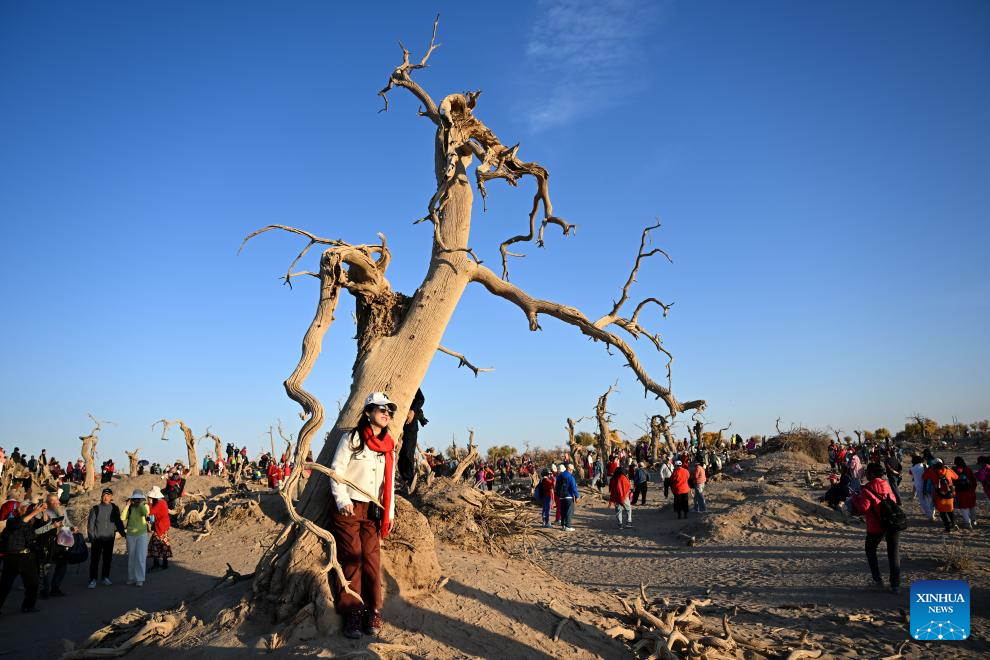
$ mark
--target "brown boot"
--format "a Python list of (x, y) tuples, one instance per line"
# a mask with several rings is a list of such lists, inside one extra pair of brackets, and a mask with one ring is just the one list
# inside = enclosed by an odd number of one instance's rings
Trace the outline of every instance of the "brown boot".
[(369, 635), (378, 635), (380, 632), (383, 625), (382, 619), (380, 612), (369, 609), (364, 612), (365, 621), (364, 632)]
[(358, 639), (362, 637), (361, 623), (362, 623), (362, 611), (356, 609), (350, 611), (346, 616), (343, 632), (344, 636), (351, 639)]

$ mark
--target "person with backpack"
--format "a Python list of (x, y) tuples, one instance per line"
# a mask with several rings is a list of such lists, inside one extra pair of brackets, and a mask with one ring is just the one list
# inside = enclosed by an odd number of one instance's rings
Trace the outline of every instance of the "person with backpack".
[(956, 473), (946, 467), (941, 459), (935, 459), (932, 469), (933, 495), (935, 508), (945, 526), (946, 534), (959, 529), (955, 522), (954, 510), (955, 488), (954, 483), (957, 478)]
[(640, 461), (633, 474), (633, 482), (634, 490), (631, 504), (636, 505), (637, 501), (641, 499), (641, 504), (646, 506), (647, 486), (650, 480), (649, 475), (646, 469), (646, 461)]
[(577, 483), (572, 473), (573, 467), (571, 464), (567, 464), (565, 469), (561, 470), (556, 479), (555, 489), (560, 513), (560, 520), (563, 530), (570, 532), (575, 530), (571, 525), (574, 507), (579, 498)]
[(121, 517), (121, 512), (113, 500), (113, 490), (108, 487), (101, 492), (101, 501), (90, 509), (87, 521), (87, 535), (91, 544), (90, 577), (88, 588), (93, 589), (97, 587), (97, 571), (102, 567), (100, 574), (102, 584), (109, 586), (113, 583), (109, 580), (113, 551), (113, 546), (116, 535), (127, 536)]
[(0, 536), (0, 555), (2, 555), (2, 571), (0, 571), (0, 608), (1, 610), (16, 578), (20, 576), (25, 592), (21, 610), (25, 613), (39, 612), (35, 606), (38, 593), (39, 569), (36, 555), (32, 549), (35, 527), (30, 521), (36, 516), (45, 512), (48, 506), (44, 503), (34, 505), (28, 500), (23, 500), (15, 512), (5, 520), (6, 524)]
[[(630, 502), (630, 496), (632, 489), (630, 482), (625, 473), (625, 468), (618, 466), (613, 472), (612, 476), (609, 483), (609, 490), (610, 496), (609, 503), (614, 506), (619, 529), (628, 528), (632, 528), (632, 508)], [(623, 523), (623, 512), (626, 512), (626, 523)]]
[(962, 456), (955, 456), (953, 470), (957, 477), (955, 482), (956, 500), (964, 525), (967, 529), (972, 530), (976, 523), (975, 517), (976, 497), (976, 478), (971, 468), (968, 468)]
[(890, 592), (896, 594), (900, 593), (900, 567), (898, 549), (900, 532), (903, 528), (904, 520), (903, 514), (896, 502), (893, 491), (885, 477), (885, 468), (878, 463), (869, 463), (866, 469), (866, 482), (852, 499), (852, 508), (858, 513), (863, 516), (866, 522), (866, 538), (865, 549), (874, 587), (881, 589), (885, 586), (879, 569), (877, 550), (881, 541), (886, 540), (890, 577)]

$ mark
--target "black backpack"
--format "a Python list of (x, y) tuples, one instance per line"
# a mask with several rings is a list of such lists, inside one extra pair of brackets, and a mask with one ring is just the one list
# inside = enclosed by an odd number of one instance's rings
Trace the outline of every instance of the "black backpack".
[(956, 482), (956, 490), (962, 492), (970, 490), (973, 486), (966, 473), (963, 472), (958, 475)]
[(89, 556), (88, 549), (82, 534), (78, 532), (73, 534), (74, 542), (72, 546), (66, 550), (66, 560), (68, 564), (79, 564), (85, 562)]
[(954, 490), (951, 483), (944, 475), (939, 478), (936, 488), (936, 495), (941, 499), (951, 499), (954, 495)]
[[(878, 504), (879, 521), (882, 529), (886, 532), (897, 532), (904, 531), (907, 527), (907, 517), (902, 507), (896, 503), (896, 501), (888, 497), (883, 497)], [(871, 490), (872, 494), (879, 498), (882, 497)]]

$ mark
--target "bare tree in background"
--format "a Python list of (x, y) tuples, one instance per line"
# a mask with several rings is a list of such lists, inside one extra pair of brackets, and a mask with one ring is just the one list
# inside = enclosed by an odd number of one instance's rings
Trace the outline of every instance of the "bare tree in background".
[(152, 424), (152, 431), (158, 424), (162, 424), (162, 440), (168, 440), (168, 431), (171, 426), (178, 425), (183, 434), (187, 451), (188, 467), (191, 475), (200, 475), (196, 446), (196, 439), (191, 429), (187, 426), (183, 420), (179, 419), (171, 421), (163, 418), (157, 421)]

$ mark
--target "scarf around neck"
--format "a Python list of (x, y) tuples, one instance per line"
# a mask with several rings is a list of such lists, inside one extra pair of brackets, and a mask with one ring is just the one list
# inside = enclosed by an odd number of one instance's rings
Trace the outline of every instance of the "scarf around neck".
[(387, 432), (382, 440), (376, 436), (371, 427), (367, 426), (362, 429), (362, 438), (368, 447), (373, 451), (384, 454), (385, 460), (385, 470), (382, 499), (383, 515), (379, 533), (382, 538), (387, 538), (390, 531), (391, 521), (392, 500), (394, 487), (394, 454), (395, 442)]

